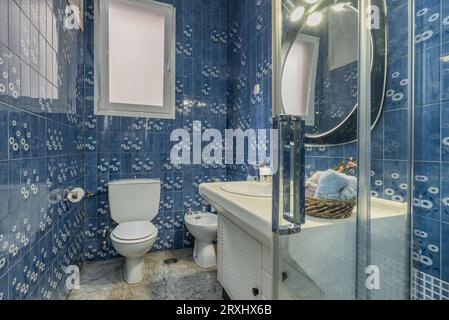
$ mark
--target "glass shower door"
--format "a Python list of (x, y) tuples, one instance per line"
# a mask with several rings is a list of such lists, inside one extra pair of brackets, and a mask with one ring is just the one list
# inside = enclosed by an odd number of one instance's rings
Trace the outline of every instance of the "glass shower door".
[[(358, 212), (359, 216), (367, 221), (363, 230), (358, 230), (360, 241), (357, 246), (364, 248), (358, 260), (360, 268), (358, 272), (360, 280), (365, 278), (365, 283), (358, 283), (358, 297), (362, 299), (378, 299), (399, 300), (410, 299), (411, 221), (413, 182), (413, 94), (412, 77), (413, 55), (409, 44), (413, 42), (413, 1), (404, 1), (400, 3), (388, 0), (385, 4), (388, 15), (386, 23), (386, 36), (388, 40), (386, 55), (388, 62), (385, 69), (385, 82), (380, 81), (373, 75), (377, 72), (375, 65), (371, 69), (360, 67), (360, 78), (370, 82), (360, 82), (367, 90), (360, 89), (360, 98), (364, 100), (359, 117), (359, 154), (365, 158), (361, 167), (365, 170), (359, 174), (365, 176), (365, 184), (359, 178), (359, 200), (362, 196), (360, 190), (364, 190), (363, 198), (369, 200)], [(376, 115), (371, 112), (374, 106), (382, 104), (382, 112)], [(372, 128), (363, 128), (364, 123), (376, 123)], [(367, 59), (365, 55), (361, 60), (361, 64)], [(369, 147), (365, 144), (364, 140), (368, 141)], [(376, 95), (381, 90), (383, 95)]]
[[(410, 207), (409, 202), (411, 167), (407, 150), (404, 158), (395, 159), (391, 132), (384, 131), (397, 119), (397, 114), (388, 114), (388, 103), (396, 102), (401, 93), (407, 98), (407, 91), (392, 93), (389, 87), (395, 78), (402, 89), (408, 83), (407, 76), (391, 72), (389, 49), (405, 45), (387, 40), (389, 35), (402, 35), (408, 26), (408, 4), (398, 7), (397, 2), (378, 0), (345, 1), (323, 0), (283, 0), (273, 2), (273, 105), (275, 129), (280, 129), (278, 160), (279, 169), (274, 178), (273, 209), (273, 264), (274, 298), (282, 299), (409, 299)], [(402, 134), (408, 139), (411, 135), (410, 109), (406, 100), (401, 107)], [(405, 65), (401, 65), (407, 74), (410, 63), (405, 54)], [(335, 172), (348, 178), (349, 183), (340, 181)], [(394, 24), (387, 20), (387, 12), (395, 19)], [(324, 178), (328, 183), (326, 188), (319, 189)], [(303, 144), (296, 146), (298, 133)], [(406, 31), (405, 42), (411, 41)], [(279, 118), (283, 121), (284, 125), (279, 127)], [(318, 198), (333, 201), (314, 201)], [(288, 154), (297, 155), (296, 160)]]

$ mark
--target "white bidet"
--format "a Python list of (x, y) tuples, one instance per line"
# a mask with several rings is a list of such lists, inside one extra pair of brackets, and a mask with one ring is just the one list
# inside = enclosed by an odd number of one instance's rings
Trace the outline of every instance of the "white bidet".
[(217, 215), (210, 213), (200, 213), (195, 213), (185, 215), (185, 223), (189, 231), (195, 238), (193, 258), (195, 262), (200, 268), (207, 269), (216, 267), (217, 263), (214, 242), (217, 238)]

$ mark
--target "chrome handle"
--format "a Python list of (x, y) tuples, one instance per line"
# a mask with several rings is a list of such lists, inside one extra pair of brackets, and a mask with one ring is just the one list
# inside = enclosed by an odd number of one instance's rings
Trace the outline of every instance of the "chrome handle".
[(287, 115), (278, 115), (273, 120), (273, 127), (277, 132), (277, 146), (275, 146), (274, 159), (274, 166), (272, 208), (272, 231), (280, 235), (285, 235), (299, 233), (301, 230), (301, 225), (305, 223), (305, 201), (304, 178), (304, 170), (305, 154), (304, 141), (305, 123), (300, 117)]

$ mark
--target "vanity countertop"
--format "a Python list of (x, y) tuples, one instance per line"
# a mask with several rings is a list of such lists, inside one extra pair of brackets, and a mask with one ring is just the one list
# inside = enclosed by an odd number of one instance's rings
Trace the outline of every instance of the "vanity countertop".
[[(200, 194), (208, 201), (222, 214), (244, 229), (254, 237), (269, 247), (271, 247), (272, 233), (272, 203), (270, 198), (247, 196), (231, 193), (222, 190), (222, 186), (227, 183), (205, 183), (200, 185)], [(371, 198), (371, 215), (372, 219), (380, 219), (401, 216), (406, 216), (407, 210), (407, 204), (376, 198)], [(302, 225), (302, 229), (316, 228), (339, 224), (352, 223), (356, 223), (356, 214), (354, 213), (351, 218), (340, 220), (324, 219), (307, 216), (306, 223)]]

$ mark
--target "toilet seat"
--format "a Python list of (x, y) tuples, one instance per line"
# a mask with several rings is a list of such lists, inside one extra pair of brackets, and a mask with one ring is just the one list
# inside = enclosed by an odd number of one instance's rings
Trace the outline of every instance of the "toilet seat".
[(148, 221), (134, 221), (132, 222), (125, 222), (120, 224), (113, 230), (111, 234), (111, 238), (115, 241), (123, 243), (137, 243), (144, 242), (157, 237), (158, 231), (156, 227), (152, 223)]

